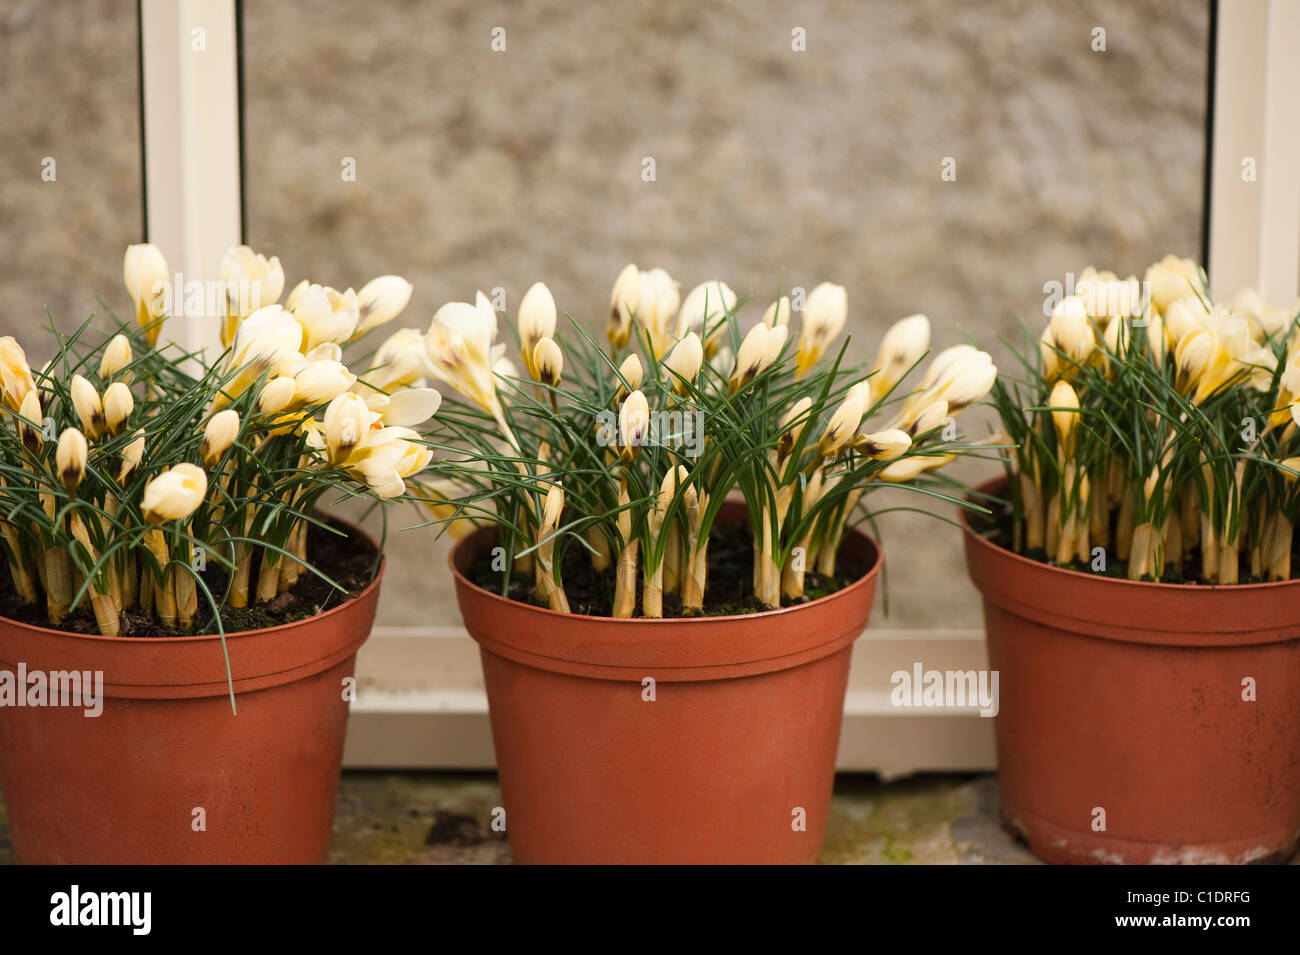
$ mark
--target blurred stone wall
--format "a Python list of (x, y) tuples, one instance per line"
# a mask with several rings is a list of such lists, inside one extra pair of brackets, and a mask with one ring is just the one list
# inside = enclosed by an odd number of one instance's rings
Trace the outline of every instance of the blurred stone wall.
[[(716, 275), (752, 298), (753, 321), (778, 289), (832, 280), (848, 286), (855, 356), (871, 354), (888, 322), (915, 311), (931, 315), (937, 347), (971, 336), (1009, 364), (996, 338), (1042, 322), (1043, 283), (1090, 264), (1136, 273), (1166, 251), (1198, 255), (1204, 140), (1208, 0), (904, 2), (642, 0), (607, 4), (465, 0), (286, 3), (245, 0), (249, 242), (282, 258), (291, 285), (304, 275), (341, 288), (395, 270), (417, 285), (403, 323), (423, 327), (441, 302), (502, 286), (511, 312), (531, 282), (546, 280), (562, 309), (589, 323), (604, 315), (612, 279), (625, 262), (666, 267), (687, 288)], [(9, 3), (1, 14), (0, 92), (10, 144), (1, 157), (3, 331), (28, 330), (45, 303), (63, 320), (88, 313), (97, 294), (121, 308), (120, 253), (140, 230), (133, 2)], [(977, 627), (980, 617), (953, 527), (901, 513), (884, 519), (891, 626)], [(455, 623), (441, 546), (412, 531), (396, 535), (381, 619), (387, 624)], [(41, 156), (59, 155), (58, 184), (40, 182)], [(900, 490), (877, 497), (880, 507), (917, 504)], [(973, 478), (994, 472), (989, 463), (969, 462), (957, 473)], [(971, 433), (986, 434), (990, 424), (976, 415), (963, 423)], [(956, 181), (940, 179), (946, 157), (955, 160)], [(645, 157), (655, 159), (655, 181), (641, 178)], [(1105, 52), (1092, 50), (1096, 28), (1105, 30)], [(494, 29), (504, 29), (505, 51), (493, 51)], [(791, 49), (796, 28), (806, 37), (806, 51)], [(355, 182), (340, 175), (346, 159), (355, 163)]]

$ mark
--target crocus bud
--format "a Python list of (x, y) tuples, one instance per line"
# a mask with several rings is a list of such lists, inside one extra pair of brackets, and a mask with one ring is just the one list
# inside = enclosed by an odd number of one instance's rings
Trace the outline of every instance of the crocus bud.
[(632, 391), (639, 389), (643, 379), (643, 367), (638, 355), (632, 354), (626, 357), (620, 367), (620, 373), (625, 382), (628, 389)]
[(545, 283), (537, 282), (528, 289), (520, 303), (518, 315), (518, 326), (521, 352), (530, 375), (535, 379), (539, 378), (536, 369), (531, 365), (532, 355), (542, 338), (553, 338), (556, 330), (557, 312), (555, 300)]
[(1050, 405), (1054, 410), (1050, 413), (1061, 445), (1068, 455), (1072, 450), (1074, 429), (1077, 422), (1079, 403), (1077, 394), (1069, 382), (1063, 379), (1057, 382), (1052, 391), (1049, 400)]
[(24, 352), (18, 342), (12, 336), (5, 336), (0, 339), (0, 384), (3, 390), (3, 400), (5, 405), (12, 409), (18, 409), (29, 392), (35, 389), (32, 373)]
[(882, 395), (888, 394), (921, 357), (929, 346), (930, 336), (930, 321), (924, 314), (918, 314), (904, 318), (893, 324), (882, 338), (876, 362), (875, 388)]
[(103, 415), (108, 433), (114, 436), (121, 433), (134, 409), (134, 398), (128, 386), (122, 382), (114, 382), (105, 390), (103, 398)]
[[(1217, 349), (1217, 342), (1213, 333), (1206, 328), (1197, 326), (1185, 332), (1179, 340), (1175, 353), (1177, 373), (1176, 386), (1180, 392), (1185, 393), (1198, 383), (1201, 377), (1213, 358)], [(1288, 366), (1283, 375), (1283, 384), (1286, 384), (1291, 365), (1288, 361)], [(1300, 384), (1300, 378), (1292, 383)]]
[(359, 308), (357, 293), (351, 289), (340, 292), (332, 288), (311, 284), (300, 283), (291, 294), (290, 301), (293, 315), (303, 330), (304, 346), (308, 349), (322, 342), (342, 343), (352, 338), (359, 323)]
[(987, 352), (977, 352), (972, 355), (965, 356), (951, 367), (942, 390), (942, 397), (947, 401), (949, 413), (954, 415), (984, 398), (992, 387), (997, 375), (997, 370)]
[(619, 428), (620, 454), (625, 464), (630, 464), (639, 452), (648, 435), (649, 429), (649, 405), (645, 396), (640, 390), (634, 390), (624, 401), (619, 413)]
[(311, 361), (295, 374), (293, 378), (295, 385), (295, 398), (299, 403), (308, 405), (325, 404), (349, 389), (357, 378), (340, 362), (332, 360)]
[(211, 417), (206, 425), (200, 447), (200, 457), (204, 464), (210, 468), (215, 466), (237, 437), (240, 429), (240, 417), (234, 409), (227, 409), (219, 412)]
[(128, 339), (123, 334), (117, 334), (105, 346), (99, 369), (100, 379), (111, 380), (132, 362), (132, 350)]
[(96, 439), (103, 433), (106, 423), (103, 406), (99, 393), (89, 381), (79, 374), (72, 378), (70, 389), (74, 409), (86, 434), (92, 440)]
[(792, 452), (808, 422), (808, 417), (812, 404), (812, 397), (804, 396), (797, 401), (783, 416), (780, 423), (781, 435), (778, 445), (778, 455), (783, 458), (788, 456)]
[(356, 294), (358, 313), (358, 321), (352, 337), (360, 337), (373, 329), (389, 323), (407, 307), (413, 291), (413, 285), (403, 277), (395, 275), (383, 275), (375, 278), (366, 283)]
[(551, 484), (544, 501), (542, 524), (545, 533), (549, 534), (557, 527), (563, 510), (565, 498), (563, 491), (559, 483)]
[(1084, 362), (1092, 353), (1096, 346), (1096, 338), (1089, 321), (1085, 305), (1080, 297), (1072, 295), (1062, 299), (1054, 309), (1050, 321), (1051, 339), (1057, 349), (1076, 364)]
[(797, 346), (797, 365), (800, 376), (815, 364), (827, 347), (840, 333), (845, 325), (847, 314), (847, 293), (844, 287), (828, 282), (823, 282), (814, 288), (808, 295), (805, 305), (802, 327)]
[(672, 348), (664, 360), (664, 365), (670, 373), (671, 379), (669, 383), (672, 390), (678, 395), (685, 395), (698, 374), (704, 362), (704, 349), (699, 337), (692, 331)]
[(818, 453), (821, 458), (830, 457), (838, 453), (856, 434), (866, 410), (860, 391), (851, 389), (844, 400), (831, 417), (819, 443)]
[(206, 474), (200, 467), (189, 463), (180, 463), (157, 475), (146, 484), (141, 501), (141, 510), (146, 520), (153, 524), (185, 519), (197, 509), (206, 494), (207, 486)]
[(738, 351), (733, 369), (729, 378), (729, 391), (733, 394), (751, 381), (762, 371), (767, 354), (768, 338), (772, 330), (760, 322), (747, 333)]
[(768, 330), (760, 373), (775, 364), (785, 346), (788, 334), (788, 326), (775, 326)]
[(888, 429), (858, 436), (853, 444), (859, 452), (879, 461), (891, 461), (903, 455), (911, 446), (911, 438), (906, 432), (898, 429)]
[(368, 429), (372, 415), (366, 401), (354, 392), (345, 392), (334, 399), (327, 408), (324, 417), (325, 441), (329, 463), (336, 466), (344, 461), (361, 442)]
[(155, 346), (160, 332), (169, 276), (167, 263), (161, 251), (153, 244), (136, 244), (128, 246), (124, 256), (124, 283), (133, 300), (135, 317), (139, 326), (144, 329), (150, 347)]
[(531, 360), (532, 367), (537, 381), (545, 385), (555, 387), (559, 385), (563, 369), (563, 353), (559, 346), (552, 338), (543, 337), (536, 344)]
[(34, 454), (40, 451), (43, 445), (43, 433), (42, 428), (43, 422), (39, 391), (33, 390), (28, 392), (19, 409), (19, 415), (25, 420), (19, 422), (18, 427), (20, 439), (26, 448)]
[(938, 399), (923, 407), (919, 412), (909, 428), (907, 429), (911, 436), (922, 435), (944, 424), (947, 419), (949, 407), (948, 402), (942, 399)]
[(88, 456), (88, 444), (86, 438), (77, 428), (65, 428), (60, 436), (56, 451), (56, 467), (59, 478), (67, 489), (74, 490), (84, 479)]
[(118, 483), (124, 485), (129, 476), (139, 464), (142, 459), (145, 448), (145, 437), (142, 430), (138, 430), (133, 438), (123, 450), (121, 462), (118, 473)]
[(612, 289), (610, 317), (607, 332), (608, 341), (617, 349), (625, 347), (630, 339), (632, 316), (638, 311), (640, 303), (640, 272), (635, 264), (629, 263), (619, 274)]
[(763, 318), (763, 323), (769, 327), (787, 326), (790, 318), (791, 310), (791, 304), (788, 296), (781, 296), (778, 300), (772, 303), (765, 312)]
[(257, 405), (257, 410), (264, 414), (275, 414), (287, 408), (294, 400), (296, 388), (295, 379), (286, 375), (270, 379), (263, 388), (258, 398)]
[(692, 290), (682, 302), (677, 318), (676, 338), (681, 339), (694, 330), (703, 343), (705, 355), (709, 355), (716, 351), (725, 327), (726, 314), (735, 309), (738, 297), (725, 283), (716, 279), (701, 284)]
[(931, 455), (921, 455), (917, 454), (897, 460), (889, 464), (881, 471), (879, 476), (886, 481), (893, 483), (905, 482), (918, 476), (925, 471), (935, 469), (948, 463), (954, 459), (955, 455), (951, 454)]

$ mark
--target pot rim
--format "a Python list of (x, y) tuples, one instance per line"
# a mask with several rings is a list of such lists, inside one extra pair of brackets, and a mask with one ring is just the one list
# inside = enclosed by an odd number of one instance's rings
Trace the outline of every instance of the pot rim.
[(513, 610), (520, 609), (563, 620), (585, 620), (607, 622), (622, 625), (636, 624), (646, 626), (699, 626), (720, 621), (766, 620), (824, 605), (841, 597), (860, 590), (873, 583), (883, 564), (883, 548), (872, 536), (856, 528), (846, 528), (847, 532), (857, 535), (871, 548), (873, 556), (866, 572), (842, 588), (822, 597), (785, 607), (742, 614), (687, 616), (652, 618), (640, 617), (622, 618), (600, 615), (567, 613), (506, 597), (480, 586), (468, 579), (456, 565), (457, 555), (474, 543), (496, 532), (497, 528), (489, 526), (478, 529), (455, 543), (448, 556), (448, 564), (455, 583), (488, 598), (495, 604), (508, 606)]
[(181, 636), (151, 637), (113, 636), (75, 632), (27, 623), (0, 615), (0, 624), (47, 636), (65, 639), (69, 638), (107, 644), (124, 645), (140, 644), (157, 645), (161, 644), (192, 645), (208, 641), (232, 640), (254, 636), (283, 633), (291, 629), (327, 619), (370, 595), (380, 584), (386, 568), (386, 557), (372, 536), (356, 524), (336, 517), (328, 517), (329, 521), (341, 525), (370, 544), (379, 555), (379, 561), (372, 579), (362, 590), (324, 612), (273, 626), (232, 632)]
[[(1067, 575), (1090, 581), (1146, 589), (1151, 592), (1187, 594), (1263, 593), (1300, 584), (1300, 578), (1285, 580), (1235, 584), (1177, 583), (1150, 581), (1139, 581), (1088, 573), (1033, 559), (1001, 546), (978, 532), (970, 524), (970, 511), (966, 508), (959, 508), (959, 519), (963, 532), (970, 541), (1017, 563), (1041, 572)], [(1004, 489), (1008, 480), (1006, 476), (1000, 475), (981, 482), (972, 489), (978, 493), (995, 496)], [(966, 497), (973, 503), (980, 503), (970, 497)]]

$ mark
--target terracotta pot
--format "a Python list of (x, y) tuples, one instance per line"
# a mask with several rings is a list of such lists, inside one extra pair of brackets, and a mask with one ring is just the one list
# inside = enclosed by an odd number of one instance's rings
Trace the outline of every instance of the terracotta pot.
[[(1300, 827), (1300, 581), (1232, 586), (1181, 585), (1135, 582), (1057, 568), (1013, 554), (975, 533), (967, 524), (965, 543), (970, 576), (983, 595), (991, 667), (1001, 673), (996, 735), (1004, 822), (1027, 840), (1033, 853), (1050, 862), (1109, 863), (1237, 863), (1283, 860), (1295, 851)], [(979, 489), (997, 495), (1005, 483), (1000, 478)], [(1254, 701), (1245, 700), (1248, 681), (1254, 681)]]
[[(478, 555), (495, 543), (495, 531), (483, 530), (459, 543), (450, 557), (460, 606), (468, 631), (480, 645), (507, 828), (515, 861), (526, 863), (813, 863), (818, 857), (828, 815), (852, 643), (865, 629), (881, 559), (876, 543), (861, 534), (849, 533), (840, 556), (870, 570), (840, 592), (792, 608), (741, 616), (676, 619), (617, 619), (562, 614), (504, 598), (470, 583), (464, 576)], [(729, 507), (719, 519), (739, 521), (744, 511)]]
[(325, 862), (332, 828), (348, 709), (341, 681), (352, 676), (356, 652), (371, 631), (383, 569), (359, 596), (320, 615), (279, 626), (226, 636), (238, 713), (232, 711), (220, 637), (132, 638), (86, 636), (0, 619), (0, 669), (103, 671), (103, 714), (88, 718), (81, 707), (0, 707), (0, 776), (14, 849), (19, 862), (34, 864), (313, 864)]

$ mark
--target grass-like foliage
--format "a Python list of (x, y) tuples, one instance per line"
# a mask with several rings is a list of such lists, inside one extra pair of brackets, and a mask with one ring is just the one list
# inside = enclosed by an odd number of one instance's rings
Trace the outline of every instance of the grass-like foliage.
[(1267, 308), (1253, 292), (1241, 293), (1231, 306), (1212, 301), (1203, 271), (1191, 261), (1168, 257), (1148, 268), (1144, 283), (1089, 269), (1081, 275), (1074, 293), (1061, 299), (1038, 340), (1028, 331), (1018, 353), (1024, 373), (1001, 376), (991, 393), (1006, 432), (1008, 483), (1013, 545), (1018, 552), (1140, 580), (1195, 581), (1218, 584), (1290, 579), (1293, 529), (1297, 514), (1296, 402), (1300, 397), (1300, 337), (1296, 332), (1297, 309)]
[(68, 336), (47, 328), (55, 355), (44, 367), (34, 371), (15, 338), (0, 339), (3, 425), (0, 429), (0, 506), (3, 510), (3, 549), (20, 603), (43, 608), (55, 626), (88, 601), (101, 635), (120, 635), (125, 613), (154, 619), (161, 633), (191, 633), (203, 622), (220, 633), (222, 609), (270, 601), (307, 573), (319, 574), (306, 553), (307, 527), (322, 522), (317, 509), (325, 495), (391, 498), (405, 493), (405, 479), (425, 468), (432, 455), (411, 428), (435, 412), (440, 396), (402, 370), (422, 366), (423, 343), (394, 336), (359, 376), (344, 363), (343, 348), (401, 312), (410, 296), (410, 285), (391, 275), (345, 293), (304, 282), (279, 306), (285, 278), (279, 264), (241, 247), (230, 251), (221, 267), (221, 354), (192, 353), (159, 340), (166, 322), (188, 321), (160, 251), (147, 245), (128, 248), (124, 275), (135, 313), (104, 335), (90, 319)]
[[(721, 281), (704, 282), (682, 299), (676, 283), (661, 269), (643, 272), (630, 264), (616, 280), (603, 342), (570, 317), (559, 318), (551, 293), (539, 282), (521, 299), (516, 323), (507, 323), (522, 357), (522, 372), (503, 355), (494, 308), (480, 292), (476, 304), (452, 303), (440, 309), (425, 340), (433, 373), (458, 393), (444, 404), (429, 435), (444, 482), (432, 503), (443, 524), (496, 526), (506, 555), (501, 593), (521, 574), (532, 583), (534, 599), (562, 612), (570, 609), (562, 568), (575, 547), (596, 574), (614, 574), (612, 615), (663, 617), (665, 595), (674, 595), (685, 615), (704, 613), (709, 534), (727, 497), (744, 499), (754, 542), (752, 593), (758, 605), (771, 608), (804, 599), (807, 571), (833, 576), (844, 529), (868, 518), (868, 492), (891, 484), (956, 502), (962, 497), (935, 469), (973, 448), (956, 429), (955, 416), (984, 397), (997, 374), (988, 355), (966, 344), (935, 355), (914, 387), (903, 383), (928, 356), (930, 327), (924, 315), (904, 319), (888, 330), (873, 366), (850, 367), (840, 338), (848, 312), (845, 289), (825, 282), (801, 298), (778, 297), (761, 319), (740, 320), (743, 302)], [(790, 317), (800, 310), (797, 336)]]

